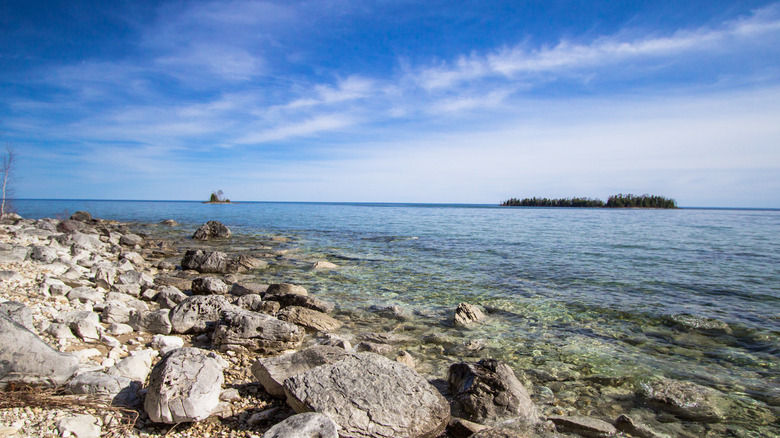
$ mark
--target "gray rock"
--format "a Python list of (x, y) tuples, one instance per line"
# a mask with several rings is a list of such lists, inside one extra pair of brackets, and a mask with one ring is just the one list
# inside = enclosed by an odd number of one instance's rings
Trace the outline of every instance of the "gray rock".
[(94, 279), (96, 286), (100, 287), (104, 289), (109, 290), (116, 280), (117, 272), (116, 268), (112, 266), (108, 265), (102, 265), (95, 269)]
[(656, 381), (641, 384), (639, 395), (651, 405), (668, 412), (682, 419), (706, 422), (716, 422), (724, 420), (729, 407), (727, 398), (721, 392), (690, 382), (678, 381), (670, 379), (661, 379)]
[(332, 270), (337, 269), (340, 267), (339, 266), (331, 262), (325, 261), (317, 261), (312, 264), (312, 269), (315, 270)]
[(228, 286), (220, 279), (213, 277), (201, 277), (193, 280), (191, 288), (193, 294), (200, 295), (204, 295), (219, 294), (223, 295), (228, 293)]
[(223, 311), (236, 308), (228, 300), (225, 296), (219, 295), (208, 295), (206, 296), (195, 296), (187, 298), (180, 303), (171, 311), (170, 318), (172, 326), (172, 331), (176, 333), (201, 333), (206, 331), (217, 323)]
[(602, 420), (591, 417), (577, 416), (554, 416), (546, 418), (555, 424), (558, 431), (562, 433), (571, 433), (590, 438), (603, 438), (613, 436), (618, 434), (618, 430), (612, 425)]
[(56, 339), (60, 340), (65, 339), (75, 339), (76, 337), (71, 330), (68, 324), (64, 324), (55, 322), (55, 323), (50, 324), (46, 331), (50, 335)]
[(272, 303), (263, 301), (260, 295), (250, 294), (241, 296), (235, 301), (235, 305), (244, 309), (252, 311), (257, 311), (273, 315), (280, 309), (279, 303), (273, 302), (276, 306), (274, 312), (266, 312), (263, 303)]
[(96, 289), (89, 287), (82, 286), (73, 289), (68, 292), (66, 296), (69, 300), (77, 300), (82, 302), (103, 303), (105, 295)]
[(155, 335), (152, 340), (151, 347), (159, 350), (162, 355), (164, 355), (171, 351), (175, 350), (184, 346), (184, 340), (177, 336), (173, 336)]
[(342, 323), (326, 314), (325, 313), (302, 307), (292, 306), (281, 309), (277, 314), (278, 319), (302, 326), (308, 329), (323, 332), (328, 332), (336, 330), (342, 326)]
[(222, 318), (214, 331), (212, 338), (212, 343), (223, 351), (230, 350), (242, 350), (255, 351), (268, 354), (296, 348), (302, 344), (305, 334), (304, 330), (294, 324), (278, 320), (272, 316), (260, 313), (248, 311), (238, 308), (234, 310), (223, 312)]
[(393, 351), (393, 347), (391, 345), (367, 341), (362, 341), (355, 345), (355, 351), (360, 352), (368, 352), (385, 355), (390, 353)]
[(160, 309), (160, 310), (148, 312), (140, 311), (131, 311), (129, 323), (135, 331), (143, 331), (149, 333), (166, 335), (172, 332), (173, 326), (170, 317), (171, 310), (167, 309)]
[(113, 301), (105, 303), (101, 316), (102, 322), (106, 324), (118, 323), (125, 324), (129, 323), (131, 314), (134, 310), (125, 303), (116, 301)]
[(82, 320), (88, 320), (93, 322), (96, 324), (100, 322), (100, 317), (97, 313), (90, 311), (71, 311), (59, 314), (54, 320), (56, 322), (65, 324), (70, 325), (74, 323), (78, 322)]
[(140, 400), (137, 393), (141, 388), (141, 384), (125, 377), (108, 375), (109, 374), (98, 372), (87, 372), (76, 376), (68, 382), (67, 389), (72, 394), (86, 394), (103, 396), (110, 401), (112, 405), (133, 407), (138, 404)]
[(44, 295), (48, 294), (52, 296), (66, 296), (72, 289), (72, 287), (67, 285), (62, 281), (58, 279), (51, 278), (47, 278), (42, 285)]
[(302, 295), (291, 293), (280, 293), (276, 294), (266, 294), (265, 299), (268, 301), (275, 301), (280, 303), (281, 308), (293, 306), (303, 307), (325, 313), (329, 313), (332, 312), (335, 306), (331, 303), (318, 299), (312, 296)]
[(0, 313), (6, 316), (11, 320), (31, 331), (35, 330), (33, 323), (33, 318), (32, 311), (23, 304), (23, 303), (15, 301), (8, 301), (0, 303)]
[(126, 246), (133, 248), (134, 247), (142, 245), (144, 241), (143, 237), (131, 233), (127, 233), (122, 236), (120, 240), (120, 244)]
[(187, 298), (187, 296), (177, 288), (173, 286), (166, 286), (161, 289), (156, 298), (156, 302), (160, 305), (161, 308), (173, 308)]
[(72, 354), (60, 353), (52, 348), (31, 331), (0, 314), (0, 389), (4, 388), (9, 383), (21, 383), (39, 385), (62, 385), (77, 371), (80, 360)]
[(449, 420), (449, 404), (438, 391), (416, 372), (405, 366), (379, 355), (367, 353), (357, 353), (332, 364), (321, 366), (287, 379), (284, 383), (288, 404), (297, 412), (319, 412), (330, 416), (341, 428), (339, 435), (344, 438), (358, 437), (397, 438), (410, 437), (433, 438), (443, 432)]
[(484, 312), (477, 306), (467, 303), (460, 303), (456, 309), (454, 319), (456, 325), (465, 326), (482, 321), (485, 317)]
[(154, 284), (154, 279), (148, 275), (144, 273), (134, 270), (130, 270), (119, 275), (117, 279), (117, 283), (129, 285), (136, 284), (143, 288), (152, 287)]
[(136, 252), (132, 251), (127, 251), (129, 252), (124, 252), (119, 255), (120, 259), (128, 261), (137, 266), (143, 266), (146, 262), (142, 256)]
[(265, 293), (270, 285), (257, 283), (236, 282), (232, 284), (230, 291), (231, 294), (237, 296), (243, 296), (253, 294), (261, 295)]
[(203, 420), (208, 417), (218, 404), (223, 382), (222, 366), (218, 360), (201, 350), (194, 348), (181, 348), (170, 353), (161, 359), (151, 372), (148, 390), (145, 400), (144, 407), (151, 421), (171, 424)]
[(449, 385), (455, 401), (467, 419), (480, 423), (485, 421), (511, 417), (517, 417), (524, 422), (531, 424), (538, 422), (538, 411), (531, 400), (528, 392), (508, 365), (495, 359), (484, 359), (476, 363), (462, 363), (454, 364), (449, 368), (448, 377)]
[(0, 263), (12, 263), (21, 262), (25, 260), (30, 252), (30, 248), (23, 246), (14, 246), (10, 247), (5, 247), (0, 250)]
[(77, 211), (70, 216), (70, 220), (72, 220), (82, 222), (91, 222), (93, 218), (91, 214), (89, 212), (83, 211)]
[(168, 219), (160, 222), (160, 226), (161, 225), (172, 227), (178, 226), (178, 224), (175, 220), (169, 219)]
[(275, 397), (284, 398), (285, 394), (282, 384), (288, 378), (325, 364), (332, 364), (349, 355), (344, 349), (321, 345), (315, 345), (299, 351), (279, 356), (260, 358), (252, 365), (252, 373), (269, 394)]
[(181, 266), (185, 269), (189, 269), (197, 271), (201, 273), (218, 273), (222, 274), (238, 272), (238, 268), (233, 264), (231, 259), (225, 253), (217, 251), (187, 250), (181, 262)]
[(120, 361), (106, 371), (107, 375), (127, 378), (133, 381), (137, 381), (143, 383), (145, 382), (151, 370), (152, 358), (158, 354), (153, 350), (144, 350), (125, 358)]
[(728, 324), (717, 319), (687, 314), (679, 314), (671, 316), (671, 324), (686, 331), (698, 331), (706, 333), (721, 333), (730, 334), (732, 331)]
[(282, 283), (280, 284), (273, 284), (269, 285), (265, 293), (265, 298), (268, 299), (272, 295), (285, 294), (289, 294), (308, 295), (308, 291), (302, 286), (286, 283)]
[(97, 419), (91, 415), (83, 414), (76, 414), (67, 416), (56, 421), (57, 430), (60, 432), (60, 436), (74, 436), (77, 438), (99, 438), (101, 434), (101, 428), (97, 423)]
[(33, 245), (29, 258), (33, 260), (42, 262), (47, 264), (52, 263), (59, 258), (57, 253), (52, 247), (37, 245)]
[(275, 425), (268, 430), (261, 438), (339, 438), (338, 427), (331, 418), (323, 414), (311, 412), (294, 415)]
[(99, 325), (90, 320), (86, 319), (85, 320), (77, 321), (70, 324), (70, 328), (74, 334), (86, 342), (96, 342), (100, 339), (100, 335), (98, 332)]
[(217, 221), (209, 221), (203, 225), (194, 233), (192, 238), (196, 240), (201, 240), (222, 239), (231, 237), (231, 232), (227, 226)]

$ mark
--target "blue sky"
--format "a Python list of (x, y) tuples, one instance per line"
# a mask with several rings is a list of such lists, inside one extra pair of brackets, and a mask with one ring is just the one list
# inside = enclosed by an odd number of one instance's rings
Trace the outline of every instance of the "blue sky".
[(19, 155), (14, 186), (19, 198), (158, 199), (201, 200), (220, 188), (233, 200), (497, 203), (510, 197), (606, 197), (615, 193), (658, 194), (675, 198), (682, 206), (780, 207), (780, 3), (769, 1), (352, 1), (38, 1), (5, 1), (0, 11), (0, 130)]

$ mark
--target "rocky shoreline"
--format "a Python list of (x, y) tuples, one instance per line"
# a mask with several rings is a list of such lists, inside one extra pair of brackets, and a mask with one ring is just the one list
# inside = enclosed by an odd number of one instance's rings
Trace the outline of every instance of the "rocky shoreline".
[[(0, 365), (0, 384), (5, 398), (0, 403), (0, 437), (53, 436), (91, 436), (360, 437), (478, 437), (630, 436), (645, 437), (672, 436), (629, 414), (610, 419), (568, 414), (541, 392), (530, 393), (507, 364), (490, 358), (451, 364), (447, 376), (427, 376), (415, 370), (415, 357), (394, 345), (392, 333), (362, 333), (351, 339), (334, 334), (345, 323), (336, 304), (319, 299), (297, 284), (258, 284), (250, 274), (285, 252), (275, 248), (285, 238), (269, 237), (253, 251), (231, 253), (215, 250), (232, 232), (213, 220), (194, 232), (191, 245), (181, 248), (169, 240), (134, 233), (128, 225), (92, 218), (88, 212), (77, 212), (67, 220), (27, 220), (7, 215), (0, 226)], [(703, 436), (725, 436), (732, 431), (720, 424), (729, 414), (728, 400), (716, 391), (687, 382), (664, 379), (646, 383), (635, 396), (672, 421), (700, 422)], [(480, 324), (485, 310), (464, 302), (453, 311), (454, 325)], [(313, 269), (334, 268), (327, 262), (316, 262)], [(159, 226), (177, 226), (172, 219)]]

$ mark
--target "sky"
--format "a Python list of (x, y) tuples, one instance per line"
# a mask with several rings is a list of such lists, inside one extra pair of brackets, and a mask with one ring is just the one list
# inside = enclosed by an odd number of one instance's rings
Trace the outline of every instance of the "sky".
[(511, 197), (607, 197), (616, 193), (652, 194), (675, 198), (680, 206), (780, 208), (780, 2), (744, 0), (558, 1), (323, 0), (311, 1), (8, 1), (0, 7), (0, 141), (16, 150), (12, 184), (17, 198), (77, 199), (204, 200), (216, 189), (237, 201), (408, 202), (496, 204)]

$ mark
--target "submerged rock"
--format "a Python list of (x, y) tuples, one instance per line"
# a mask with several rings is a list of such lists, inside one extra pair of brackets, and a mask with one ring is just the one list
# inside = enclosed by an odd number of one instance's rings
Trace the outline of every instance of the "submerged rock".
[(729, 407), (725, 395), (716, 390), (693, 383), (668, 379), (662, 379), (649, 383), (642, 383), (639, 393), (649, 404), (683, 419), (695, 421), (710, 422), (716, 422), (724, 420)]
[(574, 433), (581, 436), (592, 438), (604, 438), (617, 435), (618, 431), (614, 426), (602, 420), (590, 417), (576, 416), (553, 416), (547, 418), (555, 424), (558, 431), (564, 433)]
[(403, 365), (379, 355), (367, 353), (357, 353), (332, 364), (321, 366), (287, 379), (284, 383), (288, 404), (298, 413), (314, 411), (326, 414), (341, 427), (339, 435), (344, 438), (399, 438), (410, 437), (431, 438), (439, 436), (444, 430), (449, 420), (449, 404), (438, 391), (416, 372)]

